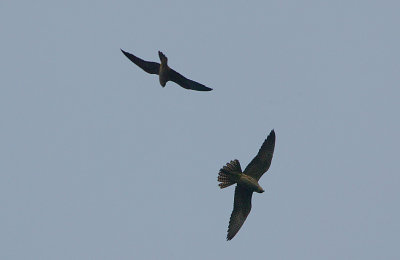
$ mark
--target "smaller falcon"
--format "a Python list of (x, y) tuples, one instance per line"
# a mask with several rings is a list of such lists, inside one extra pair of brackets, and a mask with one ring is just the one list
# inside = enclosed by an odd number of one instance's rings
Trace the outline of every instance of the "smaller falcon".
[(263, 193), (264, 191), (258, 182), (261, 177), (270, 167), (273, 155), (276, 137), (273, 129), (262, 145), (258, 153), (248, 165), (242, 173), (240, 162), (236, 159), (228, 163), (224, 167), (220, 169), (218, 179), (220, 188), (222, 189), (231, 185), (237, 183), (235, 190), (233, 211), (232, 211), (228, 227), (227, 240), (231, 240), (235, 236), (242, 226), (251, 210), (251, 201), (253, 192)]
[(158, 52), (161, 63), (146, 61), (139, 58), (130, 53), (126, 52), (121, 49), (124, 55), (134, 63), (146, 72), (151, 74), (155, 74), (159, 75), (159, 80), (162, 87), (164, 87), (168, 81), (172, 81), (176, 83), (182, 87), (186, 89), (201, 91), (211, 91), (212, 89), (205, 86), (197, 82), (188, 79), (174, 70), (169, 67), (167, 63), (168, 61), (167, 57), (161, 52), (159, 50)]

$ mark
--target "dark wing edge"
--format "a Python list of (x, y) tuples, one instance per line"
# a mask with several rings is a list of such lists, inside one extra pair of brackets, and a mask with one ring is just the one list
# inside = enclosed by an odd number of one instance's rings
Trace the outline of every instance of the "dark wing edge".
[(130, 60), (146, 72), (152, 74), (158, 74), (159, 72), (159, 70), (160, 64), (156, 62), (151, 62), (143, 60), (130, 53), (126, 52), (125, 51), (121, 49), (122, 53)]
[(204, 85), (189, 79), (188, 79), (179, 73), (172, 69), (170, 69), (169, 74), (169, 78), (167, 79), (176, 83), (182, 87), (186, 89), (196, 90), (197, 91), (211, 91), (212, 89), (213, 88), (209, 88)]
[(251, 201), (253, 192), (241, 186), (237, 185), (235, 189), (234, 202), (234, 207), (230, 219), (228, 228), (227, 239), (228, 241), (232, 239), (238, 232), (242, 226), (251, 210)]
[(258, 181), (261, 177), (269, 168), (270, 167), (273, 156), (276, 138), (274, 130), (272, 130), (265, 141), (264, 142), (259, 150), (258, 154), (257, 154), (244, 170), (244, 174), (248, 175), (254, 178)]

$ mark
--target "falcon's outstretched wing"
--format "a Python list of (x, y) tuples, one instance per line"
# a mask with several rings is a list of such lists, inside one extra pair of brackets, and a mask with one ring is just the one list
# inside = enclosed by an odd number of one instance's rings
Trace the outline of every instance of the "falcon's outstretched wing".
[(276, 138), (274, 130), (272, 130), (266, 140), (265, 140), (258, 153), (245, 169), (244, 174), (248, 175), (254, 178), (258, 181), (263, 174), (268, 170), (271, 164), (272, 159), (275, 145), (275, 140)]
[(234, 207), (230, 219), (228, 229), (227, 240), (231, 240), (235, 236), (242, 226), (251, 210), (251, 200), (253, 192), (239, 185), (237, 185), (235, 189), (234, 202)]
[(160, 64), (156, 62), (151, 62), (143, 60), (121, 49), (121, 50), (125, 56), (142, 69), (146, 72), (152, 74), (159, 74), (159, 70)]
[(200, 91), (211, 91), (212, 89), (205, 86), (204, 85), (189, 79), (183, 76), (179, 73), (172, 69), (169, 70), (169, 75), (168, 80), (172, 81), (176, 83), (182, 87), (186, 89), (188, 89)]

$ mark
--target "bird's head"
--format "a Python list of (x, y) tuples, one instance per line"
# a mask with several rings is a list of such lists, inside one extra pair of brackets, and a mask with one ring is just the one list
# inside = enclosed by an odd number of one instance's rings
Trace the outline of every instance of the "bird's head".
[(256, 192), (261, 193), (265, 192), (265, 191), (259, 184), (256, 191)]

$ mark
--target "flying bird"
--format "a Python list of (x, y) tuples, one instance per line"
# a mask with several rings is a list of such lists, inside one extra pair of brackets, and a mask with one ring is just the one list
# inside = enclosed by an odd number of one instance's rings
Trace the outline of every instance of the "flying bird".
[(188, 79), (168, 66), (168, 59), (162, 52), (158, 51), (159, 56), (161, 63), (146, 61), (139, 58), (132, 54), (125, 51), (121, 49), (124, 55), (134, 63), (146, 72), (151, 74), (155, 74), (159, 75), (159, 81), (162, 87), (164, 87), (168, 81), (172, 81), (176, 83), (182, 87), (186, 89), (201, 91), (211, 91), (212, 89), (192, 80)]
[(264, 189), (260, 186), (258, 182), (261, 177), (270, 167), (273, 155), (276, 137), (273, 129), (263, 143), (258, 153), (242, 172), (240, 164), (237, 159), (233, 160), (228, 163), (224, 167), (220, 169), (218, 179), (220, 188), (222, 189), (234, 184), (237, 183), (235, 190), (233, 211), (232, 211), (228, 227), (227, 240), (231, 240), (238, 232), (242, 226), (251, 210), (251, 201), (253, 192), (263, 193)]

